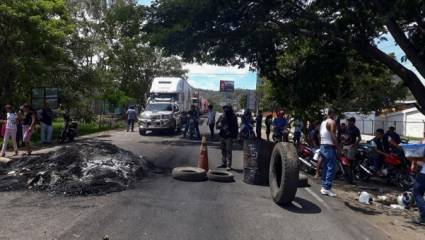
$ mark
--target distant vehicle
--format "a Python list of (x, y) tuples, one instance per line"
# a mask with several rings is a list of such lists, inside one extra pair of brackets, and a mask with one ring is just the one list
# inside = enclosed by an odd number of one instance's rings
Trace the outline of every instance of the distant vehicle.
[(151, 88), (149, 93), (150, 95), (148, 102), (148, 104), (152, 98), (157, 100), (161, 99), (165, 101), (174, 101), (179, 107), (181, 111), (189, 111), (192, 104), (192, 100), (191, 98), (193, 93), (193, 89), (190, 85), (186, 80), (182, 78), (170, 77), (158, 77), (153, 80)]
[(158, 100), (151, 99), (147, 105), (145, 109), (141, 114), (139, 120), (139, 131), (140, 135), (145, 135), (147, 131), (163, 130), (167, 130), (171, 132), (179, 131), (181, 128), (181, 112), (178, 105), (172, 101), (166, 101)]
[(192, 104), (191, 100), (192, 92), (192, 88), (185, 79), (170, 77), (160, 77), (154, 79), (150, 90), (150, 95), (145, 109), (141, 114), (139, 118), (139, 131), (140, 135), (145, 135), (147, 131), (158, 130), (168, 130), (171, 132), (180, 131), (182, 127), (181, 114), (184, 111), (189, 111)]

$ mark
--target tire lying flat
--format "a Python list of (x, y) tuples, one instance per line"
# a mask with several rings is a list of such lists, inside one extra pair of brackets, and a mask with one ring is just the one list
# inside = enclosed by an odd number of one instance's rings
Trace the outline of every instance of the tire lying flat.
[(172, 170), (172, 174), (173, 178), (183, 181), (196, 182), (204, 181), (207, 179), (206, 172), (204, 169), (193, 167), (177, 167)]
[(282, 142), (276, 144), (273, 150), (271, 158), (269, 173), (269, 180), (270, 190), (273, 201), (277, 204), (282, 206), (290, 204), (294, 200), (297, 190), (299, 183), (299, 177), (298, 160), (297, 151), (294, 145), (290, 143), (286, 142)]
[(221, 182), (234, 182), (234, 178), (233, 174), (227, 171), (215, 170), (210, 170), (207, 174), (207, 176), (208, 180), (212, 181)]

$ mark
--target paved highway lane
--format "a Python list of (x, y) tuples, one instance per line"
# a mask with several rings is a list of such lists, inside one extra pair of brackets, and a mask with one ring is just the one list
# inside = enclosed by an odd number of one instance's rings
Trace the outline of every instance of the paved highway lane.
[[(203, 182), (191, 183), (174, 180), (169, 174), (169, 170), (177, 166), (195, 165), (199, 156), (199, 141), (182, 140), (180, 136), (169, 136), (162, 134), (154, 134), (141, 137), (136, 133), (114, 131), (99, 137), (103, 141), (111, 142), (138, 155), (142, 156), (159, 167), (165, 169), (166, 174), (156, 174), (139, 182), (135, 189), (103, 196), (75, 197), (50, 196), (44, 193), (22, 192), (0, 193), (0, 224), (7, 227), (0, 229), (0, 239), (101, 239), (107, 234), (112, 240), (121, 239), (247, 239), (263, 240), (280, 239), (357, 239), (389, 239), (386, 234), (354, 213), (337, 200), (319, 196), (318, 186), (314, 185), (309, 188), (299, 190), (293, 205), (285, 208), (276, 205), (271, 201), (268, 187), (248, 185), (242, 182), (242, 173), (235, 172), (236, 182), (232, 183)], [(220, 152), (216, 141), (209, 146), (210, 169), (220, 164)], [(234, 168), (242, 169), (242, 150), (234, 150)], [(201, 129), (206, 132), (206, 126)]]

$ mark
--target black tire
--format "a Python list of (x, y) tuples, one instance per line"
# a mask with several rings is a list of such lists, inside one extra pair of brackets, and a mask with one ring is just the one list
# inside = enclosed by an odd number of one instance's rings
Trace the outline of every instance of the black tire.
[(412, 189), (415, 181), (415, 177), (407, 173), (401, 173), (397, 174), (397, 180), (398, 186), (405, 190), (409, 190)]
[(146, 130), (140, 130), (139, 128), (139, 133), (141, 136), (145, 136), (146, 134)]
[(297, 191), (299, 180), (299, 175), (298, 160), (297, 151), (293, 144), (285, 142), (281, 142), (276, 144), (273, 150), (271, 158), (269, 173), (269, 180), (271, 195), (274, 202), (279, 205), (283, 206), (291, 203), (294, 199)]
[(173, 178), (184, 181), (197, 182), (206, 180), (206, 172), (204, 169), (192, 167), (177, 167), (172, 170), (172, 174)]
[(212, 181), (221, 182), (234, 182), (234, 178), (233, 174), (227, 171), (215, 170), (210, 170), (207, 174), (207, 176), (208, 180)]
[(298, 183), (298, 187), (304, 188), (302, 187), (307, 187), (309, 186), (308, 182), (308, 178), (307, 175), (305, 175), (300, 173), (299, 176)]

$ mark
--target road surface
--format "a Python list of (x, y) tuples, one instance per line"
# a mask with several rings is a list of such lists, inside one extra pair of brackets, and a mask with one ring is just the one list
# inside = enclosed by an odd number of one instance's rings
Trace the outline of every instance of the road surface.
[[(222, 239), (259, 240), (303, 239), (328, 240), (390, 239), (384, 231), (353, 212), (336, 199), (319, 196), (319, 187), (313, 184), (310, 188), (299, 189), (293, 205), (285, 208), (275, 205), (270, 198), (268, 187), (248, 185), (242, 182), (242, 174), (234, 171), (236, 179), (234, 183), (201, 182), (191, 183), (174, 180), (169, 173), (155, 175), (140, 181), (134, 189), (102, 196), (76, 197), (53, 196), (46, 193), (28, 191), (0, 193), (0, 239), (89, 239), (101, 239), (107, 234), (111, 240), (125, 239), (174, 240)], [(195, 165), (199, 156), (199, 141), (184, 140), (179, 136), (168, 136), (160, 133), (141, 137), (135, 132), (113, 131), (98, 137), (103, 141), (111, 142), (121, 147), (145, 158), (161, 168), (169, 170), (177, 166)], [(209, 148), (210, 167), (216, 167), (220, 162), (220, 153), (217, 142), (210, 143)], [(234, 169), (242, 169), (242, 151), (237, 149), (234, 153)], [(206, 132), (205, 125), (201, 130)]]

